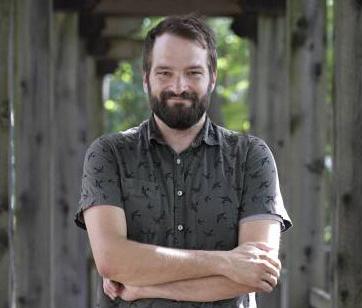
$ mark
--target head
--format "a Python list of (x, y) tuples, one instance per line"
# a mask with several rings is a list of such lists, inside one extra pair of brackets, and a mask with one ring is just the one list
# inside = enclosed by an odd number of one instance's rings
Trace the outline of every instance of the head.
[(151, 108), (155, 115), (171, 128), (183, 130), (192, 126), (198, 122), (206, 111), (209, 105), (211, 93), (215, 87), (216, 77), (216, 52), (214, 34), (204, 21), (194, 16), (182, 16), (178, 17), (168, 17), (148, 32), (144, 45), (143, 66), (143, 74), (144, 88), (149, 97)]

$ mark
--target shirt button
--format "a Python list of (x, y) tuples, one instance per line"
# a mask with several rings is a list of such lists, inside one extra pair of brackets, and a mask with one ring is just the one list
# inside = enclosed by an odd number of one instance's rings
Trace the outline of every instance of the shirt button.
[(178, 165), (181, 163), (181, 159), (179, 158), (178, 159), (177, 157), (176, 162)]
[(177, 226), (178, 231), (182, 231), (184, 227), (182, 226), (184, 225), (180, 224)]
[(184, 195), (183, 194), (183, 193), (180, 189), (178, 192), (177, 190), (177, 195), (180, 196)]

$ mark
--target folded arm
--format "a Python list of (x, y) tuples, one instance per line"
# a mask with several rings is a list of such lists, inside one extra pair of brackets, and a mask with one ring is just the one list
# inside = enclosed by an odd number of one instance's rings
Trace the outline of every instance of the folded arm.
[[(270, 260), (250, 258), (243, 247), (229, 251), (210, 251), (188, 250), (168, 248), (154, 245), (143, 244), (132, 241), (126, 239), (127, 233), (127, 228), (124, 210), (114, 206), (101, 205), (103, 206), (94, 206), (84, 211), (84, 218), (87, 228), (93, 254), (98, 271), (104, 278), (132, 286), (147, 286), (156, 285), (183, 280), (216, 276), (224, 276), (240, 284), (258, 287), (270, 276), (276, 277), (280, 271)], [(272, 273), (268, 277), (264, 277), (267, 273)]]
[[(183, 301), (205, 302), (222, 300), (236, 297), (242, 294), (259, 291), (270, 292), (277, 283), (275, 275), (271, 280), (271, 275), (267, 273), (258, 286), (252, 286), (238, 283), (224, 276), (216, 276), (189, 280), (185, 280), (150, 286), (135, 288), (125, 286), (119, 294), (125, 299), (132, 300), (142, 298), (162, 298)], [(278, 254), (280, 231), (280, 223), (272, 220), (264, 220), (260, 221), (248, 222), (240, 225), (239, 241), (239, 245), (238, 249), (244, 249), (245, 252), (254, 253), (256, 246), (263, 248), (263, 244), (254, 246), (255, 245), (250, 243), (262, 242), (267, 244), (266, 249), (271, 258), (275, 258)], [(280, 268), (280, 264), (276, 264), (275, 260), (271, 259), (269, 261), (274, 263), (276, 267)], [(252, 280), (252, 275), (249, 280)]]
[(129, 285), (134, 285), (141, 286), (159, 284), (167, 282), (216, 275), (222, 270), (220, 267), (222, 256), (219, 252), (174, 249), (152, 245), (138, 243), (138, 242), (127, 240), (127, 229), (125, 215), (123, 210), (113, 206), (102, 205), (92, 207), (84, 211), (84, 217), (93, 254), (98, 271), (103, 277)]

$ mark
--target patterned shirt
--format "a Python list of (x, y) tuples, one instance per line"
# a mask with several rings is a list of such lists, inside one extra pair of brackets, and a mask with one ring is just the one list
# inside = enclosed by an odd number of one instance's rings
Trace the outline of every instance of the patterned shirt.
[[(263, 140), (251, 135), (236, 133), (216, 125), (207, 118), (203, 127), (189, 148), (178, 154), (164, 142), (153, 116), (136, 127), (123, 132), (104, 135), (93, 142), (86, 153), (82, 183), (80, 206), (75, 216), (75, 223), (85, 230), (83, 211), (94, 205), (112, 205), (124, 209), (127, 223), (127, 238), (139, 242), (174, 248), (205, 250), (230, 250), (238, 246), (238, 237), (239, 223), (255, 219), (273, 219), (280, 220), (282, 232), (291, 226), (291, 222), (285, 209), (280, 191), (276, 165), (271, 151)], [(113, 301), (104, 294), (100, 283), (98, 293), (98, 307), (251, 307), (252, 295), (245, 294), (235, 298), (210, 303), (180, 302), (164, 299), (144, 299), (126, 303), (119, 298)]]

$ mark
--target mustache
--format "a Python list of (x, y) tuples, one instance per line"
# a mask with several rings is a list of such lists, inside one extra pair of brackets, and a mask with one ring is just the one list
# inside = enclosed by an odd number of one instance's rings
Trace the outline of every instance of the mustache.
[(178, 98), (190, 100), (192, 101), (198, 99), (198, 97), (196, 93), (195, 92), (191, 92), (183, 91), (182, 93), (178, 94), (172, 91), (163, 91), (162, 93), (161, 91), (160, 97), (162, 100), (166, 100), (172, 98)]

